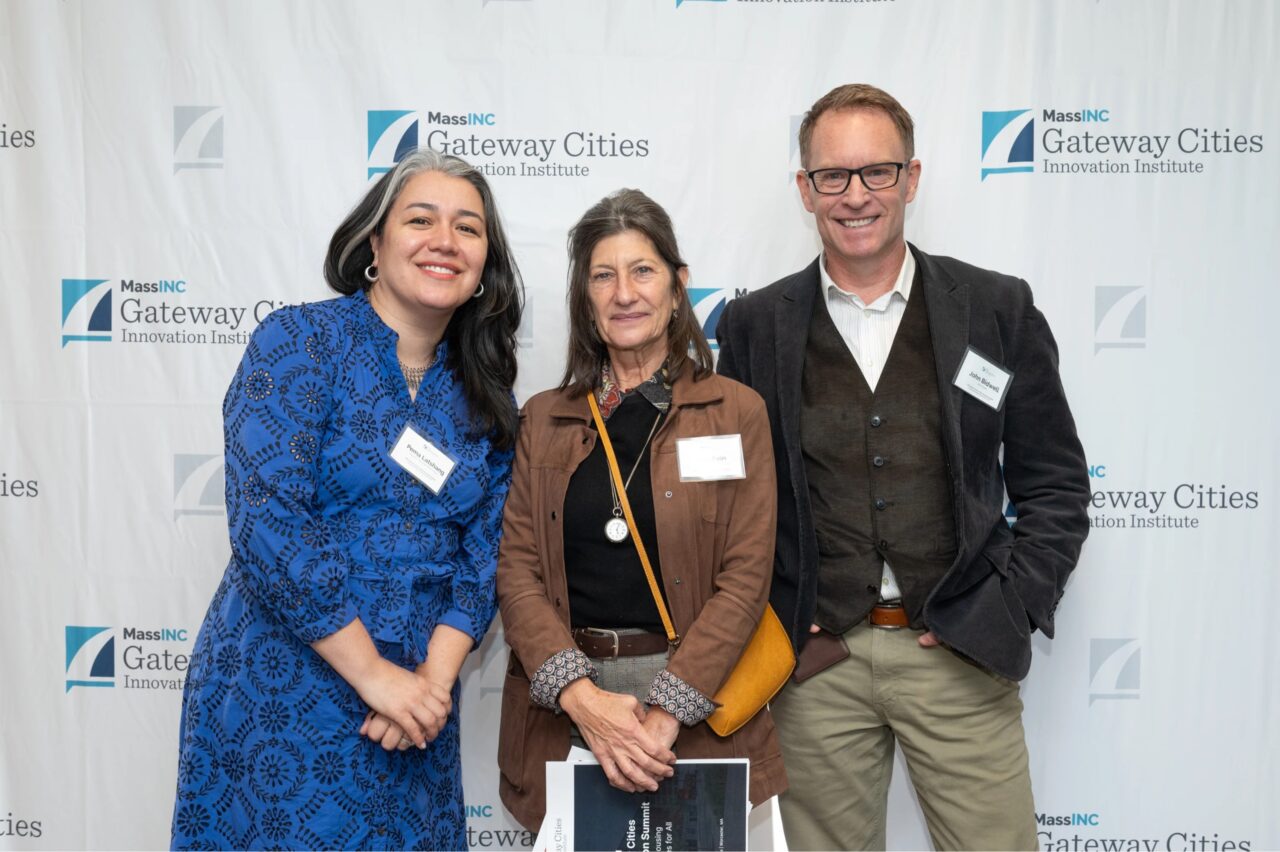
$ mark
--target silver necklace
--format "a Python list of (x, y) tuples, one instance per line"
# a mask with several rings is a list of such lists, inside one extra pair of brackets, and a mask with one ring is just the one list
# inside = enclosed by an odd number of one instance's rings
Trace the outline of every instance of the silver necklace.
[[(612, 516), (605, 524), (604, 531), (607, 538), (614, 543), (620, 543), (626, 540), (629, 534), (629, 529), (622, 510), (620, 500), (612, 474), (609, 475), (609, 481), (613, 505)], [(662, 417), (660, 410), (631, 470), (623, 484), (624, 491), (628, 491), (631, 482)]]
[(425, 375), (432, 365), (435, 357), (431, 357), (424, 366), (415, 367), (409, 366), (404, 361), (399, 361), (400, 368), (411, 395), (415, 393), (420, 386)]

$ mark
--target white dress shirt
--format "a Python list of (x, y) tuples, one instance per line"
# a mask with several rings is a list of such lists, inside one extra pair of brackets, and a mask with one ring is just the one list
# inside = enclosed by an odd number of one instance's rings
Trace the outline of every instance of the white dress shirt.
[[(825, 253), (819, 265), (821, 285), (829, 315), (859, 368), (869, 388), (874, 392), (882, 373), (910, 297), (916, 269), (914, 258), (909, 247), (893, 288), (867, 305), (859, 296), (840, 289), (827, 271)], [(886, 601), (900, 599), (901, 593), (890, 565), (884, 561), (879, 599)]]

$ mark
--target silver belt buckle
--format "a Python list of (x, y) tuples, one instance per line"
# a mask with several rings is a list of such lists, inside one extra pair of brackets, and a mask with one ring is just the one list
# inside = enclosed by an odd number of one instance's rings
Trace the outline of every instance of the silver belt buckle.
[(611, 639), (613, 645), (611, 657), (607, 658), (617, 660), (619, 653), (620, 642), (618, 633), (614, 630), (588, 627), (589, 628), (581, 628), (584, 633), (592, 636)]

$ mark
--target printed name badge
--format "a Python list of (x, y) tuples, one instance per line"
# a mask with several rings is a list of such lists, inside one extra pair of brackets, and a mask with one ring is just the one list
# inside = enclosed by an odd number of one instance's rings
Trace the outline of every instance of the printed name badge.
[(954, 385), (997, 411), (1001, 408), (1009, 385), (1013, 377), (1013, 373), (1001, 367), (985, 357), (971, 346), (967, 349), (954, 381)]
[(745, 479), (745, 467), (740, 434), (732, 434), (679, 439), (676, 443), (679, 477), (681, 482), (698, 482), (741, 479)]
[(412, 426), (407, 424), (401, 433), (389, 454), (392, 459), (435, 494), (439, 493), (457, 462), (435, 445), (432, 441), (418, 433)]

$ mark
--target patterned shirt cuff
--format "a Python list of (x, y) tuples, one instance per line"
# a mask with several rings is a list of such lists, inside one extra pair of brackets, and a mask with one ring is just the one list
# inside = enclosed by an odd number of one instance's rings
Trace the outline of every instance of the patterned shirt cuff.
[(708, 718), (715, 711), (716, 706), (712, 700), (664, 668), (656, 676), (646, 699), (647, 704), (661, 707), (671, 714), (683, 725), (692, 726)]
[(534, 704), (559, 713), (558, 697), (561, 691), (572, 682), (583, 677), (588, 677), (594, 682), (598, 679), (599, 673), (584, 653), (576, 648), (568, 648), (557, 653), (546, 660), (535, 673), (531, 681), (530, 698)]

